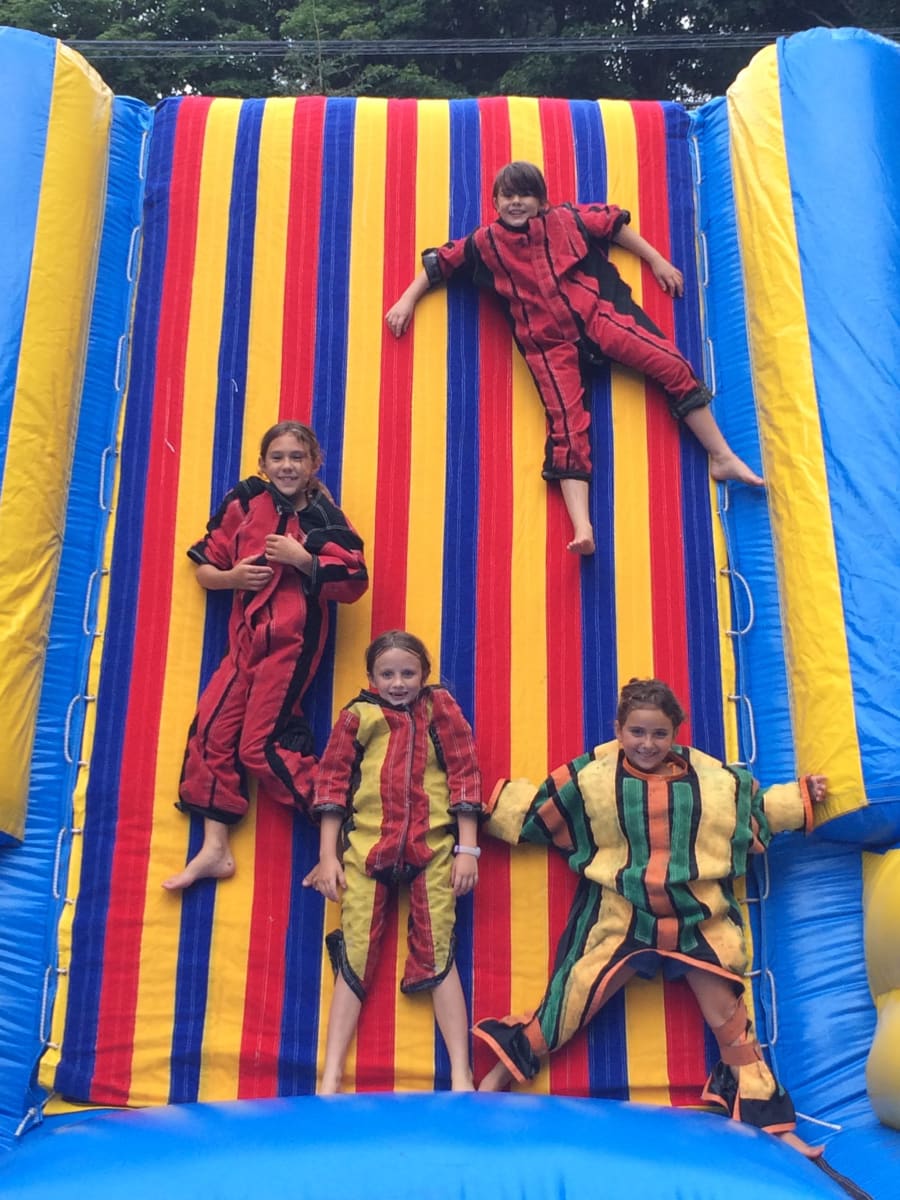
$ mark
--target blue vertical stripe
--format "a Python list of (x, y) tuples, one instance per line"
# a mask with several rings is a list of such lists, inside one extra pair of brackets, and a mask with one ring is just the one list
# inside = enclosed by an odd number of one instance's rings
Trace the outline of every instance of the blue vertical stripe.
[[(475, 709), (475, 654), (477, 558), (480, 503), (479, 484), (479, 383), (480, 375), (478, 327), (479, 302), (476, 288), (449, 287), (447, 294), (448, 315), (446, 471), (444, 515), (441, 664), (443, 676), (468, 719), (473, 721)], [(480, 119), (477, 100), (450, 101), (450, 158), (451, 162), (450, 237), (463, 237), (479, 225), (481, 185)], [(469, 1013), (472, 1005), (473, 907), (470, 897), (457, 904), (457, 962)], [(448, 1088), (451, 1067), (441, 1037), (435, 1040), (435, 1087)]]

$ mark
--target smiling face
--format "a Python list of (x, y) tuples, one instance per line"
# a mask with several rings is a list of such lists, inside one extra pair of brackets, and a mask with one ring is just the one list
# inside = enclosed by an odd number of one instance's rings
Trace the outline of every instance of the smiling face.
[(418, 656), (411, 651), (397, 647), (392, 647), (381, 652), (375, 660), (369, 678), (372, 687), (382, 699), (393, 705), (409, 705), (415, 700), (425, 681), (425, 674), (423, 665)]
[(622, 722), (616, 721), (616, 735), (630, 765), (644, 774), (661, 773), (675, 737), (675, 729), (671, 720), (660, 708), (633, 708)]
[(531, 219), (539, 214), (542, 208), (541, 201), (534, 194), (522, 194), (501, 189), (494, 197), (494, 206), (502, 222), (507, 225), (516, 228), (522, 227)]
[(303, 440), (293, 433), (286, 433), (273, 439), (259, 461), (259, 467), (282, 495), (294, 502), (295, 508), (305, 503), (307, 489), (319, 463)]

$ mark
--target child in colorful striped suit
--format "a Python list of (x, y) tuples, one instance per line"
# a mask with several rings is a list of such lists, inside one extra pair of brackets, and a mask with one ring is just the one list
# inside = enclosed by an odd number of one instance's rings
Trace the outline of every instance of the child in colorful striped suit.
[(416, 305), (429, 289), (458, 276), (494, 292), (504, 305), (517, 344), (531, 372), (546, 413), (549, 430), (543, 472), (545, 479), (558, 480), (574, 531), (567, 549), (582, 555), (592, 554), (595, 547), (589, 508), (590, 452), (588, 407), (585, 401), (584, 369), (590, 365), (609, 360), (642, 372), (664, 388), (673, 417), (684, 421), (709, 454), (712, 477), (760, 486), (764, 481), (729, 447), (710, 409), (711, 393), (697, 378), (686, 359), (639, 306), (608, 256), (613, 242), (647, 262), (661, 290), (674, 297), (683, 295), (683, 274), (639, 234), (628, 228), (630, 213), (606, 203), (548, 205), (547, 185), (539, 168), (530, 162), (511, 162), (494, 179), (493, 200), (498, 219), (465, 237), (422, 252), (423, 268), (385, 316), (390, 331), (399, 338), (409, 326)]
[(204, 843), (183, 869), (163, 882), (162, 887), (177, 893), (202, 878), (229, 879), (236, 866), (230, 847), (230, 829), (248, 812), (248, 775), (253, 774), (273, 800), (304, 811), (311, 800), (315, 759), (310, 728), (303, 715), (301, 701), (319, 665), (329, 630), (329, 603), (353, 603), (368, 589), (362, 541), (316, 476), (323, 459), (315, 433), (307, 426), (289, 419), (273, 426), (262, 436), (258, 475), (241, 481), (226, 496), (208, 524), (206, 536), (188, 550), (202, 588), (233, 591), (226, 654), (201, 695), (188, 737), (177, 806), (204, 819)]
[(480, 1090), (500, 1090), (513, 1079), (524, 1081), (538, 1073), (541, 1058), (566, 1043), (636, 974), (651, 978), (660, 969), (667, 978), (684, 976), (719, 1044), (721, 1058), (707, 1081), (703, 1098), (724, 1108), (731, 1116), (770, 1131), (810, 1157), (820, 1154), (797, 1138), (792, 1101), (765, 1063), (742, 997), (747, 959), (742, 919), (731, 881), (747, 872), (748, 854), (762, 852), (777, 831), (812, 828), (812, 805), (825, 799), (826, 779), (818, 774), (761, 791), (748, 773), (674, 741), (685, 714), (671, 689), (659, 680), (631, 680), (622, 690), (617, 711), (616, 740), (599, 746), (555, 771), (537, 790), (526, 780), (500, 781), (489, 803), (488, 832), (514, 844), (524, 841), (556, 846), (581, 878), (566, 928), (560, 939), (554, 974), (533, 1017), (480, 1020), (474, 1032), (491, 1046), (499, 1059), (480, 1085)]
[(449, 1054), (452, 1091), (472, 1090), (467, 1011), (454, 955), (455, 898), (471, 893), (478, 879), (477, 830), (482, 808), (481, 782), (471, 730), (456, 702), (444, 687), (426, 684), (431, 665), (425, 645), (412, 634), (394, 630), (375, 638), (365, 654), (369, 686), (342, 710), (318, 767), (313, 814), (321, 821), (319, 862), (303, 882), (333, 901), (341, 900), (341, 926), (326, 938), (337, 976), (329, 1019), (320, 1095), (339, 1091), (347, 1052), (371, 984), (390, 903), (401, 883), (409, 889), (408, 953), (401, 989), (404, 993), (431, 990), (436, 1018)]

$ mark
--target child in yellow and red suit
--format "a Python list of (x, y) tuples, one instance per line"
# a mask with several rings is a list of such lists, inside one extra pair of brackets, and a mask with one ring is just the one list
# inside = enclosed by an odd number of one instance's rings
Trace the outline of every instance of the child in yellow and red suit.
[(656, 680), (633, 680), (621, 690), (616, 726), (617, 740), (599, 746), (555, 771), (538, 789), (526, 780), (500, 781), (489, 802), (488, 832), (510, 843), (529, 842), (556, 846), (581, 878), (566, 928), (559, 940), (554, 973), (534, 1016), (481, 1020), (473, 1031), (495, 1051), (498, 1061), (480, 1085), (482, 1090), (499, 1090), (512, 1080), (533, 1079), (543, 1058), (570, 1040), (634, 974), (684, 976), (719, 1044), (721, 1057), (705, 1086), (704, 1099), (722, 1106), (731, 1116), (776, 1134), (810, 1157), (819, 1155), (796, 1137), (794, 1107), (763, 1058), (742, 997), (747, 957), (742, 919), (732, 881), (746, 873), (749, 854), (762, 852), (777, 831), (812, 828), (812, 803), (824, 800), (826, 780), (820, 775), (760, 790), (746, 769), (727, 766), (699, 750), (674, 743), (684, 713), (670, 688)]
[(401, 884), (409, 890), (408, 954), (401, 991), (431, 990), (436, 1018), (450, 1057), (452, 1091), (472, 1090), (467, 1012), (453, 950), (456, 897), (468, 894), (477, 883), (477, 830), (482, 808), (481, 780), (471, 729), (456, 702), (444, 687), (425, 685), (431, 665), (425, 646), (412, 634), (395, 630), (381, 635), (367, 648), (366, 665), (370, 686), (342, 710), (319, 764), (313, 813), (321, 819), (320, 860), (304, 882), (341, 906), (341, 926), (326, 938), (336, 975), (319, 1094), (331, 1094), (340, 1088), (347, 1051), (372, 980), (389, 905)]

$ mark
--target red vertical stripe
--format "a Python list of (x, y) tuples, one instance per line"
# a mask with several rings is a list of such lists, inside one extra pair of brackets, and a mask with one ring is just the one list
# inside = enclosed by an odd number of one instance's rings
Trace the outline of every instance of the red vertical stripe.
[[(376, 636), (386, 629), (404, 627), (408, 547), (411, 435), (411, 411), (414, 328), (397, 340), (383, 323), (380, 389), (380, 407), (373, 566), (372, 631)], [(411, 100), (390, 100), (387, 109), (387, 123), (383, 282), (380, 302), (382, 315), (400, 295), (418, 270), (415, 222), (408, 217), (416, 192), (417, 101)]]
[[(583, 751), (582, 658), (580, 574), (581, 558), (565, 550), (571, 535), (571, 525), (558, 486), (548, 485), (546, 622), (548, 665), (548, 762), (550, 770), (577, 756)], [(541, 100), (540, 113), (544, 155), (544, 170), (551, 202), (556, 203), (576, 198), (577, 184), (570, 107), (566, 100)], [(548, 978), (552, 969), (557, 943), (564, 928), (576, 890), (577, 878), (558, 854), (548, 853), (548, 924), (550, 956)], [(590, 1090), (586, 1039), (579, 1036), (550, 1059), (550, 1090), (556, 1094), (586, 1094)]]
[(707, 1076), (705, 1053), (705, 1024), (695, 998), (684, 979), (664, 982), (664, 1003), (670, 1100), (674, 1106), (695, 1106), (699, 1104), (703, 1084)]
[(256, 805), (254, 885), (244, 999), (242, 1035), (238, 1066), (238, 1099), (278, 1095), (278, 1072), (285, 974), (285, 948), (291, 897), (290, 849), (294, 815), (288, 807), (271, 801)]
[[(168, 642), (174, 536), (181, 448), (181, 427), (186, 353), (194, 264), (201, 157), (210, 100), (180, 107), (172, 163), (170, 206), (174, 210), (169, 226), (158, 335), (156, 382), (147, 475), (149, 500), (144, 527), (133, 664), (120, 775), (129, 798), (117, 826), (104, 953), (104, 973), (99, 1006), (95, 1077), (99, 1082), (91, 1097), (98, 1103), (127, 1104), (130, 1087), (145, 896), (152, 824), (157, 744), (146, 732), (159, 729), (166, 658), (158, 650)], [(120, 1086), (103, 1085), (102, 1080), (122, 1081)]]
[[(647, 426), (654, 669), (681, 697), (689, 695), (684, 570), (679, 436), (677, 424), (670, 418), (663, 394), (655, 385), (648, 384)], [(670, 255), (666, 161), (667, 146), (664, 114), (658, 102), (636, 102), (632, 105), (637, 135), (638, 178), (641, 231), (644, 237), (668, 259)], [(643, 265), (643, 308), (668, 337), (674, 336), (673, 301), (661, 290), (647, 264)]]
[[(411, 456), (411, 420), (414, 325), (403, 338), (396, 339), (383, 324), (381, 365), (376, 509), (372, 566), (372, 635), (405, 626)], [(382, 315), (403, 291), (418, 270), (415, 222), (408, 217), (416, 193), (417, 131), (417, 103), (411, 99), (388, 101), (385, 173), (384, 259), (380, 311)], [(363, 1006), (357, 1035), (356, 1086), (358, 1092), (393, 1088), (394, 1074), (397, 1000), (395, 974), (398, 945), (396, 906), (385, 930), (372, 991), (375, 1002)]]
[[(653, 640), (655, 673), (667, 682), (681, 698), (689, 695), (679, 435), (676, 423), (669, 416), (663, 395), (655, 385), (648, 385), (647, 423)], [(666, 162), (667, 148), (664, 112), (658, 103), (643, 102), (632, 104), (637, 135), (638, 173), (642, 235), (667, 258), (671, 257)], [(673, 1104), (696, 1102), (696, 1085), (706, 1077), (702, 1018), (685, 985), (664, 984), (668, 1077)], [(670, 337), (674, 336), (673, 302), (658, 286), (645, 263), (643, 267), (643, 306), (653, 321)], [(686, 739), (690, 736), (687, 724), (679, 733)]]
[(397, 1056), (395, 1029), (396, 1025), (397, 985), (395, 976), (399, 939), (398, 930), (398, 908), (394, 902), (389, 913), (380, 945), (378, 963), (372, 979), (369, 1001), (362, 1006), (357, 1032), (355, 1089), (359, 1092), (390, 1091), (394, 1088), (394, 1066)]
[[(481, 763), (487, 788), (510, 771), (511, 610), (512, 480), (512, 339), (499, 307), (487, 297), (480, 304), (479, 331), (479, 443), (479, 506), (476, 644), (475, 712)], [(476, 922), (474, 944), (473, 1017), (502, 1016), (509, 1012), (511, 963), (509, 850), (487, 838), (479, 886), (478, 911), (491, 913), (490, 923)], [(485, 223), (493, 218), (492, 185), (495, 174), (510, 158), (509, 104), (502, 98), (479, 100), (481, 123), (482, 215)], [(491, 1057), (480, 1042), (476, 1046), (476, 1076), (481, 1076)]]
[(309, 423), (311, 419), (318, 294), (318, 272), (322, 173), (322, 143), (326, 103), (324, 97), (307, 97), (295, 105), (292, 138), (291, 172), (286, 255), (280, 410), (280, 419), (293, 419)]

